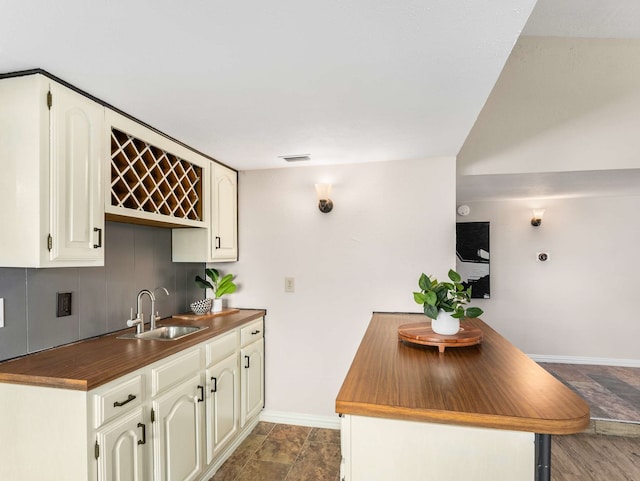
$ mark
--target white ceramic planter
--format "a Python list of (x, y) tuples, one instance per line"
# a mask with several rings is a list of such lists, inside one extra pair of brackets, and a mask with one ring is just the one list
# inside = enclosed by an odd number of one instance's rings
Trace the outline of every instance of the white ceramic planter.
[(433, 320), (431, 325), (434, 332), (439, 334), (446, 335), (454, 335), (458, 333), (460, 329), (460, 320), (457, 318), (453, 318), (450, 313), (445, 312), (443, 309), (439, 309), (437, 318)]
[(217, 312), (221, 312), (223, 307), (222, 304), (222, 298), (215, 298), (213, 301), (211, 312), (215, 313)]

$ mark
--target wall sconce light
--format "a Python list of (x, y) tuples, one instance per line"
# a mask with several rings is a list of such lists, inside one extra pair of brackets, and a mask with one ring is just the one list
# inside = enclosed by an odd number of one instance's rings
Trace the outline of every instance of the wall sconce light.
[(320, 212), (327, 213), (331, 211), (333, 207), (333, 203), (329, 197), (331, 192), (332, 186), (331, 184), (315, 184), (315, 187), (318, 199), (318, 205)]
[(531, 219), (531, 225), (537, 227), (541, 225), (545, 209), (534, 209), (533, 212), (533, 216)]

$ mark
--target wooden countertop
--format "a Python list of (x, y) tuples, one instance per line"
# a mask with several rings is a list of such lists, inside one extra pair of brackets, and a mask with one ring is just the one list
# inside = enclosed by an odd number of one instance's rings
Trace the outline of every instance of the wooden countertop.
[(157, 325), (192, 325), (207, 326), (208, 328), (174, 341), (166, 341), (131, 339), (116, 339), (122, 334), (136, 331), (133, 328), (43, 351), (0, 363), (0, 382), (7, 382), (88, 391), (128, 373), (207, 340), (265, 315), (265, 311), (243, 309), (238, 312), (197, 321), (190, 321), (173, 318), (163, 319)]
[(582, 431), (589, 425), (589, 407), (581, 398), (479, 319), (469, 319), (462, 321), (461, 325), (482, 329), (483, 337), (482, 345), (448, 349), (440, 355), (437, 348), (411, 345), (398, 341), (397, 329), (399, 325), (426, 320), (422, 314), (385, 314), (375, 313), (371, 321), (336, 400), (336, 413), (463, 425), (550, 434), (569, 434)]

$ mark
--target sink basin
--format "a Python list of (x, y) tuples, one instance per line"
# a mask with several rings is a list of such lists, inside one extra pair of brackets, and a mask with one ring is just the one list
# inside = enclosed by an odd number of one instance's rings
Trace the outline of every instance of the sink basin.
[(130, 333), (117, 337), (123, 339), (141, 339), (167, 341), (176, 340), (197, 332), (203, 329), (207, 329), (207, 326), (194, 326), (172, 325), (168, 325), (166, 326), (162, 326), (152, 330), (144, 332), (140, 334)]

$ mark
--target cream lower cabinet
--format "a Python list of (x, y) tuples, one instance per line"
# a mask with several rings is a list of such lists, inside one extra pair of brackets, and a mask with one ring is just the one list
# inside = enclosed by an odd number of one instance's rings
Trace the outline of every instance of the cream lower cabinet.
[(207, 368), (206, 372), (207, 388), (206, 417), (206, 461), (209, 465), (233, 440), (239, 431), (239, 401), (240, 391), (238, 347), (239, 339), (238, 329), (219, 337), (207, 344), (206, 349)]
[(238, 409), (239, 399), (239, 385), (238, 360), (237, 355), (232, 355), (206, 371), (210, 382), (209, 395), (206, 407), (207, 411), (207, 462), (210, 463), (214, 458), (233, 438), (239, 429)]
[(204, 388), (201, 382), (201, 374), (198, 373), (152, 402), (152, 407), (154, 414), (153, 428), (154, 432), (154, 479), (158, 481), (190, 481), (198, 479), (203, 467), (202, 455), (203, 451), (204, 407)]
[(251, 322), (240, 330), (241, 344), (240, 357), (241, 363), (240, 428), (244, 427), (247, 422), (258, 414), (264, 405), (264, 340), (263, 335), (264, 327), (263, 320)]
[(101, 480), (136, 481), (144, 481), (148, 480), (147, 469), (149, 457), (149, 444), (147, 440), (147, 425), (142, 408), (137, 408), (96, 432), (96, 445), (100, 452), (96, 452), (97, 470), (97, 478)]
[[(75, 480), (104, 481), (207, 481), (249, 434), (257, 423), (264, 397), (263, 373), (257, 370), (263, 363), (262, 331), (264, 322), (260, 319), (175, 354), (89, 391), (4, 383), (0, 383), (0, 438), (6, 439), (0, 452), (0, 480), (41, 481)], [(240, 353), (250, 356), (251, 370), (240, 376)], [(245, 410), (240, 423), (241, 399), (250, 400), (250, 410)], [(254, 341), (241, 348), (241, 339)], [(243, 388), (250, 390), (248, 396), (242, 392)]]

